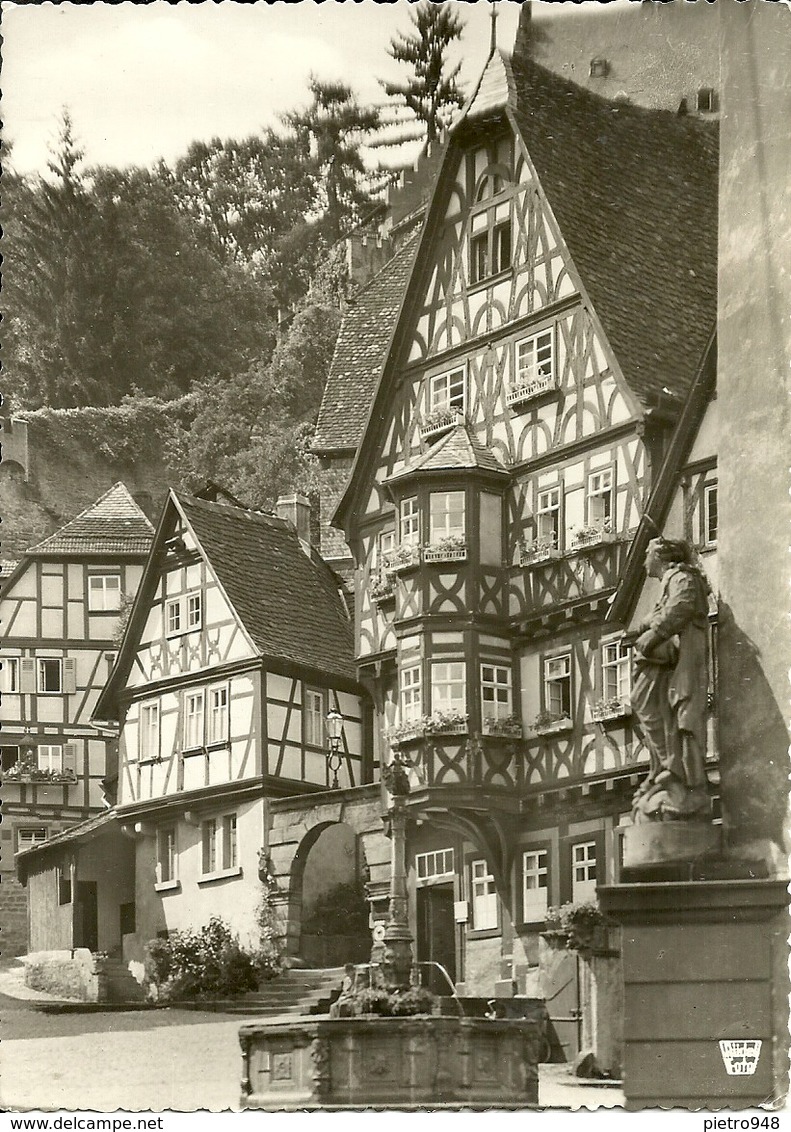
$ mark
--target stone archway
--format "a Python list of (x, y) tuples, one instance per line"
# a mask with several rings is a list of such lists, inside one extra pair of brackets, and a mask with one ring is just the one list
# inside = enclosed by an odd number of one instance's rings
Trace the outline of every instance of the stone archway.
[[(336, 966), (347, 961), (363, 961), (370, 954), (371, 938), (367, 926), (367, 914), (357, 900), (363, 893), (370, 904), (375, 901), (380, 889), (386, 888), (390, 866), (390, 844), (383, 829), (380, 787), (371, 785), (344, 791), (342, 796), (312, 795), (271, 801), (269, 855), (277, 890), (276, 903), (283, 929), (285, 954), (291, 959), (319, 966)], [(336, 928), (342, 924), (342, 915), (333, 915), (331, 892), (356, 882), (358, 896), (348, 889), (339, 894), (357, 912), (353, 939), (344, 942)], [(326, 931), (317, 932), (323, 915)], [(330, 935), (338, 937), (334, 943), (329, 940)]]

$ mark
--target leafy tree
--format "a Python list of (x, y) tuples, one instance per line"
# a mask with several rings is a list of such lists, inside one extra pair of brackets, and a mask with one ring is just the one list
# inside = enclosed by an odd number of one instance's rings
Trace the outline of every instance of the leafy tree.
[(241, 140), (213, 138), (210, 142), (193, 141), (184, 157), (179, 159), (172, 170), (161, 162), (158, 173), (172, 188), (180, 209), (192, 219), (213, 245), (220, 246), (230, 259), (246, 263), (265, 263), (282, 237), (304, 221), (304, 217), (316, 206), (318, 189), (315, 166), (305, 161), (297, 140), (270, 130)]
[(463, 98), (457, 84), (461, 63), (446, 70), (448, 47), (461, 36), (464, 24), (457, 11), (448, 4), (440, 4), (427, 0), (421, 0), (409, 14), (413, 30), (406, 34), (400, 33), (391, 40), (388, 54), (395, 60), (412, 69), (409, 78), (401, 82), (381, 81), (386, 93), (407, 107), (421, 127), (420, 132), (404, 133), (396, 140), (384, 144), (396, 144), (423, 135), (427, 144), (436, 139), (441, 131), (449, 122), (452, 111), (463, 104)]
[(312, 163), (322, 184), (322, 208), (325, 230), (331, 243), (364, 216), (371, 203), (371, 194), (366, 186), (366, 172), (360, 149), (365, 137), (380, 128), (378, 110), (360, 106), (349, 87), (344, 83), (321, 81), (314, 74), (308, 82), (313, 101), (306, 109), (286, 114), (283, 120), (292, 132), (306, 164)]
[(179, 213), (170, 188), (146, 170), (98, 168), (84, 174), (70, 119), (64, 115), (58, 147), (50, 162), (50, 179), (16, 180), (4, 201), (7, 238), (5, 271), (7, 324), (5, 344), (6, 387), (19, 407), (97, 405), (114, 404), (134, 389), (171, 397), (187, 389), (195, 376), (237, 372), (257, 357), (269, 356), (274, 342), (271, 293), (264, 281), (199, 240), (189, 219)]

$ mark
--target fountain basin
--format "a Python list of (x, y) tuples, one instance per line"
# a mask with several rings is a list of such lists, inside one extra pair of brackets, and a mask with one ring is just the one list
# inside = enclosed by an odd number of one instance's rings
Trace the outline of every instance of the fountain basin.
[(242, 1024), (239, 1034), (243, 1060), (241, 1104), (245, 1108), (270, 1110), (387, 1107), (409, 1110), (448, 1106), (514, 1109), (538, 1104), (538, 1060), (544, 1039), (542, 1022), (531, 1019), (495, 1020), (433, 1016), (390, 1018), (372, 1017), (273, 1019)]

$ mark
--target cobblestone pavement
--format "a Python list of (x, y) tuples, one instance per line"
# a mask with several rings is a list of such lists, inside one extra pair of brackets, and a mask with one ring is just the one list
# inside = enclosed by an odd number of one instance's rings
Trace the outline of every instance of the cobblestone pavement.
[[(154, 1111), (238, 1110), (241, 1061), (238, 1033), (243, 1017), (174, 1009), (56, 1014), (44, 1012), (41, 999), (21, 999), (0, 993), (3, 1041), (0, 1045), (0, 1106), (14, 1111), (37, 1109)], [(540, 1099), (542, 1106), (557, 1108), (615, 1107), (624, 1104), (620, 1089), (573, 1081), (567, 1066), (541, 1066)]]

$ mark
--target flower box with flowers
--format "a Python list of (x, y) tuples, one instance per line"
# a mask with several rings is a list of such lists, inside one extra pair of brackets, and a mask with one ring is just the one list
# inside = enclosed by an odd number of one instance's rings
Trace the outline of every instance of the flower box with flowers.
[(536, 716), (531, 729), (531, 733), (542, 735), (557, 733), (569, 730), (573, 727), (573, 722), (570, 717), (562, 714), (548, 711), (542, 711)]
[(556, 390), (556, 384), (552, 375), (548, 374), (543, 376), (539, 375), (533, 378), (521, 380), (506, 393), (506, 404), (511, 407), (528, 402), (546, 393)]
[(398, 724), (384, 734), (391, 746), (396, 746), (410, 742), (428, 735), (447, 734), (456, 734), (465, 735), (468, 731), (468, 718), (466, 714), (451, 712), (437, 712), (430, 716), (424, 716), (418, 719), (408, 720)]
[(34, 764), (26, 763), (16, 763), (11, 767), (0, 772), (0, 778), (5, 782), (39, 782), (69, 784), (73, 784), (77, 782), (76, 774), (71, 770), (56, 770), (41, 768)]
[(380, 577), (372, 581), (369, 588), (369, 594), (372, 601), (377, 604), (381, 605), (393, 600), (395, 596), (395, 586), (391, 575), (384, 574)]
[(591, 708), (591, 716), (593, 721), (601, 723), (618, 719), (631, 714), (631, 710), (630, 705), (619, 698), (612, 698), (608, 699), (603, 699), (593, 704)]
[(382, 564), (384, 575), (395, 574), (408, 569), (419, 564), (421, 556), (420, 546), (416, 544), (407, 543), (399, 546), (384, 556)]
[(611, 542), (615, 536), (610, 520), (605, 520), (604, 522), (579, 528), (572, 533), (571, 544), (571, 550), (585, 549), (604, 543)]
[(554, 538), (545, 538), (522, 544), (520, 548), (520, 565), (524, 567), (533, 566), (558, 557), (558, 551)]
[(428, 544), (424, 547), (423, 554), (424, 561), (431, 562), (464, 561), (467, 557), (467, 550), (466, 537), (455, 535), (441, 539), (436, 542)]
[(489, 718), (484, 718), (483, 723), (483, 729), (484, 735), (506, 738), (522, 738), (522, 723), (516, 716), (510, 716), (501, 719)]
[(459, 410), (453, 407), (441, 407), (430, 412), (424, 417), (420, 429), (420, 434), (422, 438), (440, 434), (451, 429), (463, 420), (463, 416)]

